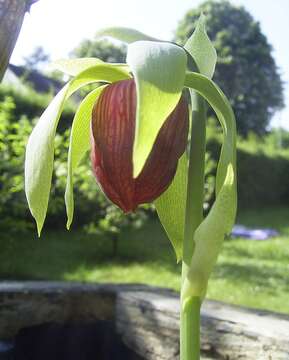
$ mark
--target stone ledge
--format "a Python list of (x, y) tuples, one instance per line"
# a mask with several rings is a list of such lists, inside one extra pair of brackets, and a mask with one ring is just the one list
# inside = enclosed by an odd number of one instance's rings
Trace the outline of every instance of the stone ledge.
[[(89, 284), (70, 282), (4, 282), (0, 283), (0, 338), (5, 339), (13, 337), (21, 328), (49, 322), (64, 323), (82, 322), (87, 323), (99, 320), (114, 320), (118, 332), (129, 347), (146, 359), (155, 360), (168, 360), (177, 359), (179, 350), (178, 342), (179, 332), (179, 303), (177, 294), (169, 290), (140, 285)], [(265, 311), (259, 311), (208, 300), (202, 305), (202, 353), (212, 359), (235, 359), (276, 360), (289, 359), (289, 316)]]

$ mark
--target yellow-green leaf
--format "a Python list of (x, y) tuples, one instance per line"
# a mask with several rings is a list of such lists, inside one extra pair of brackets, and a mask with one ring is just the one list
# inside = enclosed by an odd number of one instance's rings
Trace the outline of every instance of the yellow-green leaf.
[[(165, 193), (157, 199), (154, 203), (156, 207), (159, 218), (172, 244), (176, 254), (177, 261), (181, 260), (183, 248), (182, 248), (184, 233), (186, 199), (185, 194), (187, 186), (188, 158), (186, 153), (184, 153), (178, 163), (177, 173), (172, 183)], [(184, 199), (180, 198), (184, 193)]]
[(129, 74), (123, 69), (107, 64), (102, 63), (89, 68), (79, 74), (64, 87), (56, 96), (47, 108), (41, 117), (30, 135), (26, 149), (25, 170), (25, 190), (28, 203), (31, 212), (37, 223), (38, 234), (40, 234), (46, 215), (51, 184), (54, 156), (54, 139), (56, 130), (65, 100), (81, 87), (88, 84), (101, 81), (110, 82), (118, 81), (129, 78)]
[(82, 72), (83, 71), (98, 64), (103, 63), (103, 61), (97, 58), (78, 58), (76, 59), (61, 59), (56, 61), (51, 64), (51, 67), (56, 70), (58, 70), (68, 75), (75, 76)]

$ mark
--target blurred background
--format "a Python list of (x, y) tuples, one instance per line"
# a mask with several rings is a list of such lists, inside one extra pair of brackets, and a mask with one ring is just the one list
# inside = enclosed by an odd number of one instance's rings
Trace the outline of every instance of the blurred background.
[[(231, 237), (225, 240), (223, 249), (209, 285), (207, 297), (237, 304), (289, 313), (289, 101), (288, 0), (269, 2), (254, 0), (226, 1), (162, 0), (156, 1), (108, 0), (104, 2), (60, 0), (39, 0), (26, 15), (17, 43), (0, 88), (0, 279), (35, 279), (145, 283), (179, 289), (180, 269), (165, 233), (158, 221), (153, 205), (142, 206), (136, 213), (125, 216), (103, 196), (92, 176), (88, 157), (79, 166), (75, 178), (75, 194), (76, 210), (73, 226), (69, 232), (65, 230), (66, 217), (64, 203), (64, 193), (66, 182), (66, 163), (71, 121), (81, 95), (71, 100), (66, 107), (59, 126), (56, 141), (56, 158), (49, 210), (43, 234), (39, 240), (25, 199), (23, 171), (25, 144), (33, 126), (53, 96), (67, 80), (49, 65), (54, 60), (61, 58), (84, 57), (97, 57), (109, 62), (125, 62), (126, 49), (123, 44), (106, 39), (98, 41), (94, 35), (99, 29), (109, 26), (122, 26), (131, 27), (155, 37), (183, 44), (192, 33), (197, 19), (202, 11), (206, 16), (208, 33), (218, 53), (218, 61), (214, 78), (229, 98), (236, 114), (238, 133), (238, 194), (239, 208), (236, 226)], [(208, 212), (214, 200), (214, 179), (222, 136), (213, 113), (209, 112), (207, 131), (206, 179), (204, 212)]]

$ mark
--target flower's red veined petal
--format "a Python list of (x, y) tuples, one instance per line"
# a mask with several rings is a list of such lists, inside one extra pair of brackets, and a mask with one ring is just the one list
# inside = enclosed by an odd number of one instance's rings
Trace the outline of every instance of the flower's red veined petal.
[(134, 80), (130, 79), (111, 84), (105, 88), (94, 107), (92, 114), (91, 131), (91, 141), (92, 147), (91, 154), (93, 170), (97, 180), (107, 197), (126, 212), (135, 210), (139, 204), (153, 201), (169, 186), (174, 176), (179, 158), (185, 150), (188, 130), (188, 106), (182, 97), (175, 110), (170, 115), (160, 130), (153, 148), (141, 173), (135, 180), (133, 176), (132, 158), (135, 129), (136, 101), (136, 90)]

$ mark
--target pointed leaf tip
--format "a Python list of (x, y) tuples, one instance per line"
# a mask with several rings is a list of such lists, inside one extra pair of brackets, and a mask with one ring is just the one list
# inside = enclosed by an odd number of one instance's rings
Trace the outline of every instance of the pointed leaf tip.
[(196, 25), (195, 30), (191, 36), (187, 41), (184, 47), (187, 50), (194, 60), (200, 72), (210, 78), (213, 76), (217, 60), (217, 56), (216, 51), (213, 45), (206, 32), (205, 25), (206, 20), (205, 15), (201, 14)]
[(37, 228), (38, 238), (40, 238), (42, 229), (43, 227), (43, 221), (42, 224), (39, 224), (36, 220), (37, 224)]
[(196, 27), (205, 32), (206, 32), (206, 17), (202, 11), (197, 22), (197, 26)]

